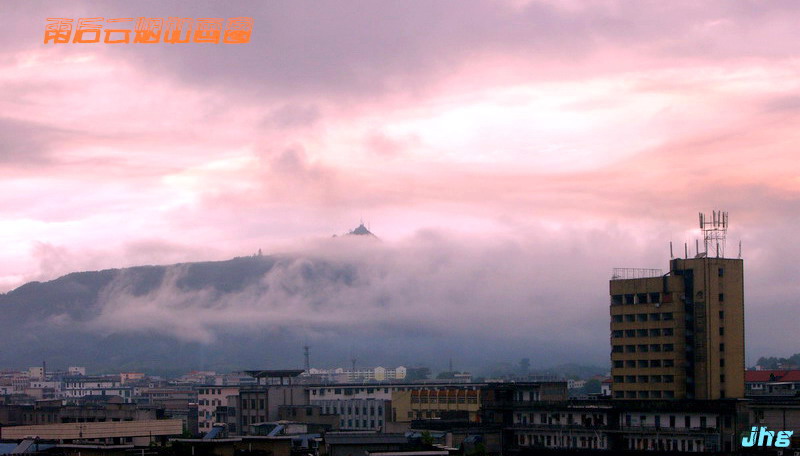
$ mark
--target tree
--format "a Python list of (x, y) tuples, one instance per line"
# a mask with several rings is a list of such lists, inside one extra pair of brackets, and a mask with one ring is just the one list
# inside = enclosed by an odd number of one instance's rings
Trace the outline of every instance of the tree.
[(474, 446), (474, 448), (469, 451), (465, 452), (467, 456), (485, 456), (487, 451), (485, 446), (483, 443), (479, 443)]
[(530, 359), (528, 358), (523, 358), (520, 360), (519, 367), (520, 373), (524, 375), (529, 373), (530, 369)]
[(431, 374), (430, 369), (426, 367), (416, 367), (412, 368), (407, 368), (406, 375), (406, 381), (424, 380), (429, 379)]
[(585, 394), (595, 394), (601, 392), (601, 382), (597, 379), (591, 379), (586, 382), (584, 389)]
[(776, 369), (789, 368), (792, 366), (800, 366), (800, 353), (796, 353), (788, 358), (776, 357), (763, 357), (759, 358), (756, 364), (761, 367), (767, 369)]

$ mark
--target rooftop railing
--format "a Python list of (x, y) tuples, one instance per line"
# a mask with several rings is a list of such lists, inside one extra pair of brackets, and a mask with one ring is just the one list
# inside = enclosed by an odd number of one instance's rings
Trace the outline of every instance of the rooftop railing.
[(611, 280), (639, 279), (644, 278), (662, 277), (663, 271), (660, 269), (629, 268), (614, 268), (613, 271)]

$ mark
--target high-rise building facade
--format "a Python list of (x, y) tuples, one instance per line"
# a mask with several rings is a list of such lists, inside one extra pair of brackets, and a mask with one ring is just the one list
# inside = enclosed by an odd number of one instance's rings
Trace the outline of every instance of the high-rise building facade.
[(610, 287), (612, 397), (619, 399), (709, 399), (744, 397), (744, 319), (743, 264), (742, 259), (714, 258), (701, 254), (693, 258), (671, 260), (669, 272), (663, 275), (658, 270), (616, 269)]

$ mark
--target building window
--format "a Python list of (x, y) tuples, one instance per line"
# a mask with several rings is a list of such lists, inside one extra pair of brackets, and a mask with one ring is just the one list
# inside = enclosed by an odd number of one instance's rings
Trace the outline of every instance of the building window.
[(719, 366), (721, 367), (725, 367), (725, 359), (723, 358), (721, 358), (719, 362)]
[(619, 305), (623, 304), (623, 296), (621, 295), (612, 295), (611, 300), (611, 304), (614, 305)]
[(623, 321), (623, 316), (621, 315), (613, 315), (612, 317), (612, 321), (618, 323)]
[(660, 302), (660, 293), (656, 292), (649, 294), (650, 302), (652, 303), (656, 303)]
[(719, 330), (719, 334), (720, 336), (724, 336), (724, 327), (720, 327)]
[(722, 267), (718, 268), (718, 275), (719, 277), (723, 277), (724, 273), (724, 268), (720, 268)]
[(650, 367), (656, 368), (661, 367), (661, 360), (651, 360), (650, 363)]
[(720, 376), (720, 382), (723, 383), (725, 382), (725, 376), (726, 375), (722, 374)]
[(627, 360), (625, 361), (627, 369), (628, 368), (635, 368), (636, 366), (636, 361), (634, 360)]
[(648, 320), (648, 315), (646, 314), (637, 314), (636, 316), (636, 320), (640, 322), (647, 322)]
[(619, 338), (623, 337), (623, 331), (621, 330), (615, 330), (613, 331), (612, 332), (612, 338)]
[(718, 298), (719, 302), (723, 302), (724, 300), (724, 293), (719, 293), (719, 294)]
[(662, 313), (662, 319), (666, 321), (670, 321), (673, 320), (673, 314), (672, 312)]
[(724, 319), (724, 311), (719, 311), (719, 319)]
[(663, 328), (662, 331), (662, 335), (665, 336), (671, 336), (675, 333), (674, 332), (673, 328)]
[(666, 352), (670, 352), (674, 351), (674, 345), (672, 344), (664, 344), (663, 347), (663, 351)]
[(635, 330), (631, 330), (633, 329), (629, 330), (625, 330), (625, 337), (635, 337)]
[(647, 337), (647, 330), (645, 329), (638, 329), (636, 333), (637, 337)]
[(720, 343), (719, 346), (719, 351), (724, 351), (725, 349), (725, 345), (724, 343)]
[(638, 360), (638, 367), (641, 368), (647, 368), (648, 366), (648, 360)]
[(647, 294), (645, 293), (640, 293), (636, 295), (637, 301), (640, 305), (641, 304), (647, 303)]
[(634, 322), (635, 320), (635, 315), (633, 314), (628, 314), (624, 315), (625, 322)]

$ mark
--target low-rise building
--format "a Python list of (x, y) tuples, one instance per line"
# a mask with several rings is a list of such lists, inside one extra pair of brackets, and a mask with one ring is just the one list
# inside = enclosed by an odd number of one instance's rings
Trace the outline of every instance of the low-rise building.
[(298, 406), (287, 405), (279, 407), (279, 421), (292, 421), (308, 425), (308, 431), (314, 433), (340, 430), (340, 419), (339, 415), (331, 412), (330, 408), (324, 408), (318, 405), (302, 405)]
[(731, 452), (740, 447), (738, 440), (742, 432), (748, 429), (747, 402), (740, 400), (701, 401), (697, 400), (667, 401), (576, 400), (568, 401), (521, 401), (518, 396), (509, 398), (507, 394), (496, 394), (492, 400), (484, 400), (484, 424), (494, 423), (502, 425), (506, 443), (504, 452), (526, 454), (542, 449), (695, 452)]
[(339, 423), (339, 430), (381, 430), (385, 428), (387, 422), (391, 420), (391, 401), (378, 399), (357, 399), (339, 400), (334, 399), (330, 400), (316, 400), (312, 401), (312, 405), (319, 406), (323, 414), (328, 415), (337, 415)]
[(395, 391), (392, 395), (392, 420), (396, 422), (409, 422), (413, 420), (428, 419), (437, 419), (446, 416), (462, 415), (468, 421), (479, 422), (480, 398), (480, 390), (449, 387), (447, 388), (424, 388), (405, 391)]
[(771, 396), (776, 396), (789, 397), (800, 396), (800, 370), (749, 370), (745, 372), (745, 395), (748, 397)]
[(64, 443), (130, 444), (144, 446), (157, 440), (164, 440), (169, 437), (179, 436), (183, 431), (181, 420), (137, 420), (135, 421), (80, 422), (22, 426), (9, 426), (0, 428), (0, 439), (9, 440), (23, 440), (32, 436), (42, 440), (52, 440)]
[(229, 427), (228, 431), (232, 433), (237, 433), (236, 429), (230, 429), (229, 424), (235, 424), (235, 420), (237, 415), (236, 410), (240, 389), (238, 386), (212, 386), (206, 385), (197, 387), (198, 423), (198, 432), (207, 433), (216, 425), (225, 425)]
[(127, 386), (123, 386), (119, 376), (74, 376), (72, 377), (65, 377), (63, 381), (63, 397), (68, 400), (79, 399), (86, 396), (118, 396), (123, 398), (125, 402), (133, 402), (133, 387)]

